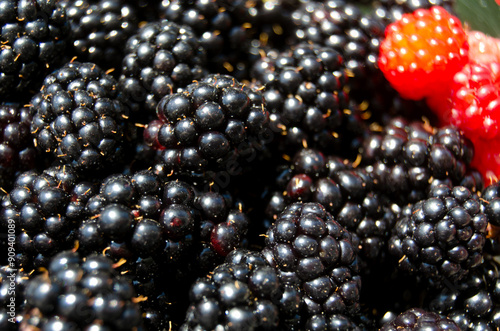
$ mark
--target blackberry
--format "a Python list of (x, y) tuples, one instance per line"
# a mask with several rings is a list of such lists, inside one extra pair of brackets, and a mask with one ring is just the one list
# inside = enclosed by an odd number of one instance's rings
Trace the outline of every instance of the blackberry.
[(21, 328), (35, 328), (53, 330), (80, 329), (91, 328), (99, 325), (103, 328), (118, 330), (135, 330), (141, 326), (141, 313), (136, 301), (134, 290), (129, 279), (121, 276), (114, 270), (112, 261), (101, 255), (92, 255), (80, 258), (78, 254), (71, 251), (62, 251), (51, 260), (48, 272), (30, 280), (26, 286), (25, 295), (26, 301)]
[(13, 180), (19, 173), (33, 169), (37, 166), (38, 154), (31, 138), (30, 126), (33, 117), (33, 113), (32, 109), (15, 104), (0, 104), (0, 186), (6, 191), (11, 191)]
[(252, 2), (241, 0), (230, 1), (224, 0), (205, 1), (201, 0), (174, 0), (172, 1), (162, 1), (159, 9), (161, 17), (173, 22), (191, 27), (199, 42), (207, 52), (207, 65), (211, 73), (228, 74), (232, 75), (239, 79), (245, 78), (248, 65), (245, 60), (247, 56), (245, 50), (249, 47), (249, 43), (252, 36), (252, 23), (258, 19), (257, 7), (260, 1)]
[(298, 151), (289, 164), (278, 177), (275, 189), (268, 202), (266, 213), (269, 218), (276, 218), (288, 204), (296, 202), (314, 202), (322, 204), (327, 211), (334, 215), (336, 221), (352, 233), (353, 240), (363, 263), (371, 261), (378, 263), (385, 254), (385, 243), (389, 237), (392, 229), (396, 222), (400, 208), (384, 195), (373, 189), (373, 182), (369, 175), (361, 168), (354, 168), (351, 163), (334, 156), (326, 156), (318, 150), (308, 149), (303, 149)]
[(283, 283), (299, 287), (303, 294), (301, 300), (303, 307), (301, 314), (306, 326), (314, 324), (316, 320), (320, 319), (337, 321), (338, 315), (342, 315), (347, 319), (358, 314), (360, 310), (360, 294), (361, 281), (358, 270), (356, 249), (353, 244), (350, 232), (344, 229), (324, 207), (317, 203), (295, 203), (288, 206), (269, 229), (266, 235), (266, 245), (262, 252), (266, 259), (277, 271), (279, 278)]
[[(215, 192), (205, 191), (182, 181), (173, 179), (165, 181), (148, 169), (128, 175), (117, 174), (107, 177), (100, 186), (99, 193), (90, 198), (86, 206), (85, 220), (78, 230), (77, 235), (80, 245), (80, 249), (86, 252), (99, 252), (107, 248), (107, 254), (117, 261), (121, 258), (132, 261), (152, 257), (157, 262), (176, 271), (170, 273), (181, 277), (193, 277), (196, 273), (206, 271), (219, 263), (232, 250), (243, 245), (248, 225), (248, 220), (242, 210), (233, 209), (232, 198)], [(195, 273), (190, 276), (188, 272)]]
[(10, 192), (8, 198), (3, 202), (1, 218), (2, 228), (7, 229), (11, 220), (15, 220), (16, 236), (16, 251), (18, 255), (16, 259), (17, 267), (22, 268), (28, 272), (34, 267), (45, 266), (49, 258), (61, 250), (73, 247), (75, 238), (75, 230), (80, 222), (86, 202), (93, 195), (94, 185), (90, 182), (80, 180), (76, 171), (71, 166), (57, 166), (46, 169), (41, 173), (34, 171), (26, 172), (17, 177), (13, 188)]
[(240, 83), (231, 76), (217, 75), (209, 75), (203, 79), (190, 85), (182, 92), (172, 94), (164, 97), (158, 105), (157, 111), (159, 120), (152, 121), (145, 130), (144, 134), (145, 142), (149, 145), (162, 150), (162, 163), (165, 169), (181, 173), (202, 173), (206, 171), (224, 171), (230, 174), (238, 174), (238, 168), (256, 159), (258, 151), (266, 141), (269, 130), (269, 115), (262, 95)]
[(77, 1), (71, 1), (65, 0), (60, 3), (66, 10), (67, 16), (71, 25), (73, 46), (71, 53), (78, 57), (78, 61), (85, 62), (93, 62), (105, 69), (116, 68), (117, 64), (121, 63), (124, 56), (123, 51), (123, 45), (127, 42), (128, 38), (136, 32), (138, 23), (133, 7), (116, 0), (87, 1), (83, 0)]
[(412, 308), (400, 314), (392, 321), (385, 324), (380, 330), (383, 331), (410, 330), (420, 330), (427, 329), (460, 331), (459, 326), (452, 320), (435, 313), (426, 311), (420, 308)]
[(354, 4), (350, 4), (342, 0), (331, 0), (326, 2), (312, 1), (303, 2), (299, 8), (293, 12), (292, 17), (296, 27), (294, 39), (302, 42), (307, 41), (334, 48), (344, 57), (346, 68), (349, 74), (350, 97), (359, 103), (368, 102), (372, 112), (384, 110), (375, 107), (383, 108), (387, 103), (380, 100), (379, 94), (383, 92), (392, 96), (394, 94), (377, 66), (379, 48), (381, 41), (384, 37), (385, 26), (383, 20), (372, 13), (364, 13)]
[(115, 79), (102, 71), (99, 67), (92, 63), (71, 62), (46, 77), (42, 89), (31, 101), (34, 114), (31, 126), (32, 135), (39, 150), (49, 153), (58, 161), (63, 164), (70, 164), (80, 170), (88, 171), (101, 169), (112, 164), (119, 164), (128, 140), (134, 133), (127, 120), (129, 113), (127, 100), (123, 98), (118, 89)]
[(500, 313), (499, 309), (500, 297), (500, 293), (499, 266), (494, 260), (486, 260), (483, 265), (470, 273), (463, 282), (444, 288), (439, 292), (431, 297), (428, 305), (430, 310), (442, 314), (455, 321), (461, 330), (497, 330), (500, 326)]
[(365, 139), (361, 152), (361, 163), (374, 178), (377, 190), (382, 191), (395, 201), (402, 205), (424, 199), (430, 188), (440, 184), (465, 186), (472, 191), (481, 191), (483, 187), (483, 180), (477, 171), (469, 168), (474, 152), (472, 143), (457, 128), (449, 126), (438, 129), (429, 126), (421, 122), (409, 122), (397, 116), (385, 126), (382, 133), (373, 133)]
[(478, 267), (482, 261), (488, 222), (487, 216), (480, 211), (480, 204), (476, 195), (463, 186), (449, 187), (445, 185), (441, 185), (432, 189), (427, 198), (414, 204), (410, 214), (404, 215), (396, 224), (393, 235), (389, 241), (389, 250), (399, 262), (399, 268), (411, 272), (417, 273), (431, 280), (437, 286), (442, 286), (444, 281), (453, 282), (460, 281), (473, 269)]
[(280, 307), (283, 311), (283, 314), (294, 315), (298, 312), (298, 296), (290, 297), (290, 293), (285, 294), (275, 269), (268, 265), (263, 256), (256, 252), (236, 250), (226, 257), (226, 262), (216, 267), (209, 276), (198, 279), (191, 288), (190, 295), (190, 305), (187, 311), (185, 324), (179, 330), (205, 329), (210, 330), (219, 328), (230, 330), (252, 330), (256, 329), (269, 330), (274, 329), (280, 326)]
[(205, 72), (206, 54), (205, 50), (200, 44), (190, 27), (185, 25), (179, 25), (171, 21), (163, 20), (156, 22), (150, 22), (141, 27), (137, 33), (129, 38), (125, 47), (125, 56), (123, 60), (121, 75), (119, 80), (120, 86), (126, 94), (132, 100), (136, 116), (144, 123), (150, 120), (161, 98), (186, 86), (194, 80), (198, 80), (202, 78)]
[(7, 331), (16, 330), (19, 328), (19, 324), (22, 319), (22, 310), (25, 304), (24, 295), (25, 288), (29, 277), (26, 273), (15, 268), (15, 266), (9, 266), (5, 265), (5, 266), (0, 267), (0, 302), (1, 306), (0, 311), (0, 328)]
[(283, 141), (277, 140), (279, 151), (291, 151), (303, 146), (320, 149), (326, 152), (335, 152), (340, 153), (348, 149), (344, 147), (360, 133), (360, 123), (348, 108), (348, 96), (346, 90), (347, 75), (344, 69), (342, 56), (332, 48), (306, 44), (298, 44), (289, 51), (281, 53), (271, 52), (255, 63), (250, 76), (255, 80), (257, 86), (262, 86), (264, 90), (263, 94), (270, 112), (273, 131), (283, 134)]
[(38, 89), (39, 78), (50, 71), (61, 62), (63, 53), (65, 55), (69, 35), (69, 24), (64, 8), (55, 1), (46, 0), (36, 1), (26, 1), (2, 0), (0, 4), (0, 12), (2, 32), (2, 49), (0, 53), (0, 96), (12, 98), (13, 94), (27, 91), (32, 88)]

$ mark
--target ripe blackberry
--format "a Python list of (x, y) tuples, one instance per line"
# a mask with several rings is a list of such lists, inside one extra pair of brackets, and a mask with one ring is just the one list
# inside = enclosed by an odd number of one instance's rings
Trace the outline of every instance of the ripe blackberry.
[(301, 300), (304, 309), (301, 313), (306, 326), (314, 324), (316, 319), (336, 320), (339, 314), (349, 318), (359, 313), (360, 307), (359, 293), (361, 285), (361, 280), (358, 274), (357, 256), (350, 232), (344, 229), (324, 207), (317, 203), (295, 203), (288, 206), (269, 229), (266, 235), (266, 245), (262, 252), (266, 259), (277, 271), (280, 281), (287, 284), (299, 287), (303, 294)]
[(117, 261), (121, 258), (132, 261), (152, 257), (155, 261), (173, 269), (172, 275), (192, 277), (200, 272), (204, 272), (220, 262), (232, 250), (243, 245), (249, 221), (241, 210), (233, 209), (232, 198), (218, 193), (201, 190), (183, 181), (172, 179), (166, 182), (147, 169), (130, 175), (115, 174), (106, 178), (100, 186), (99, 193), (90, 198), (86, 206), (85, 220), (78, 230), (77, 235), (80, 245), (80, 249), (86, 252), (99, 252), (108, 247), (107, 254)]
[(412, 308), (398, 315), (393, 321), (389, 322), (382, 326), (381, 331), (411, 330), (419, 330), (428, 329), (461, 331), (458, 325), (452, 320), (436, 313), (430, 312), (420, 308)]
[(71, 53), (78, 57), (78, 61), (85, 62), (93, 62), (105, 69), (115, 68), (119, 70), (118, 64), (121, 63), (124, 56), (123, 51), (123, 45), (127, 42), (128, 38), (136, 32), (138, 23), (135, 13), (134, 8), (117, 0), (110, 0), (88, 1), (84, 0), (74, 1), (65, 0), (60, 3), (66, 10), (67, 16), (71, 25), (72, 39), (73, 43)]
[(380, 71), (377, 64), (380, 43), (384, 36), (385, 27), (383, 21), (371, 12), (364, 13), (355, 5), (343, 0), (331, 0), (326, 2), (314, 1), (303, 2), (299, 8), (293, 12), (292, 17), (296, 27), (294, 38), (299, 41), (308, 41), (334, 48), (345, 58), (345, 65), (349, 73), (350, 97), (358, 103), (368, 103), (372, 112), (387, 110), (383, 107), (390, 102), (385, 100), (379, 109), (374, 107), (381, 102), (380, 95), (394, 95)]
[(129, 279), (121, 276), (114, 270), (112, 261), (101, 255), (92, 255), (80, 258), (78, 254), (71, 251), (63, 251), (52, 259), (47, 272), (29, 281), (25, 289), (26, 304), (20, 329), (35, 328), (47, 330), (54, 330), (93, 329), (98, 325), (102, 328), (107, 328), (117, 330), (135, 330), (141, 326), (141, 313), (136, 301), (134, 290)]
[(280, 0), (267, 2), (238, 0), (233, 1), (221, 0), (208, 1), (200, 0), (175, 0), (171, 1), (162, 1), (160, 5), (160, 16), (173, 22), (191, 27), (203, 48), (207, 50), (207, 67), (211, 73), (228, 74), (238, 79), (247, 79), (250, 58), (248, 50), (252, 47), (253, 42), (260, 43), (258, 39), (265, 43), (280, 44), (284, 43), (290, 16), (285, 14), (290, 11), (289, 6), (282, 4)]
[(94, 193), (95, 186), (89, 181), (80, 181), (76, 170), (69, 166), (57, 166), (46, 169), (41, 173), (30, 171), (23, 173), (17, 177), (7, 199), (3, 202), (1, 218), (2, 228), (7, 229), (10, 220), (14, 219), (16, 227), (16, 251), (18, 255), (16, 259), (17, 267), (22, 268), (28, 272), (34, 267), (44, 266), (50, 257), (63, 249), (73, 248), (75, 237), (75, 230), (80, 222), (86, 202)]
[(468, 275), (464, 281), (450, 287), (446, 287), (436, 294), (433, 295), (428, 305), (430, 310), (446, 316), (455, 321), (461, 330), (497, 330), (500, 326), (500, 278), (499, 265), (492, 260), (486, 260), (481, 267), (477, 268)]
[(247, 164), (257, 158), (258, 149), (262, 149), (269, 132), (269, 115), (262, 95), (240, 83), (231, 76), (217, 75), (209, 75), (203, 79), (190, 85), (182, 92), (172, 94), (164, 97), (158, 105), (157, 112), (159, 120), (152, 121), (146, 128), (144, 134), (145, 142), (149, 145), (162, 150), (162, 163), (166, 171), (173, 171), (183, 173), (202, 173), (206, 171), (225, 171), (232, 175), (241, 166)]
[(207, 50), (208, 58), (211, 59), (215, 56), (222, 54), (229, 54), (229, 50), (236, 50), (240, 49), (246, 39), (246, 27), (238, 24), (236, 15), (241, 14), (245, 10), (244, 1), (209, 1), (211, 2), (193, 0), (191, 1), (162, 1), (160, 6), (161, 17), (178, 24), (183, 24), (191, 27), (198, 38), (202, 46)]
[(358, 136), (360, 132), (360, 122), (348, 108), (348, 96), (346, 90), (347, 75), (343, 65), (343, 59), (339, 53), (331, 48), (308, 44), (300, 44), (295, 46), (288, 52), (279, 53), (272, 51), (256, 63), (252, 70), (251, 75), (257, 86), (263, 86), (263, 94), (270, 112), (273, 131), (283, 134), (283, 140), (277, 139), (278, 149), (282, 151), (291, 151), (304, 146), (321, 149), (326, 152), (335, 152), (340, 153), (349, 148), (343, 148)]
[(285, 294), (275, 269), (268, 265), (263, 256), (259, 253), (241, 250), (235, 250), (227, 256), (226, 262), (216, 267), (209, 276), (198, 279), (191, 288), (190, 295), (190, 305), (187, 311), (185, 323), (181, 326), (180, 330), (206, 329), (249, 330), (257, 329), (270, 330), (279, 327), (285, 314), (293, 316), (299, 312), (298, 295), (293, 296), (289, 293)]
[(0, 267), (0, 302), (1, 306), (0, 311), (0, 329), (8, 331), (18, 330), (20, 321), (22, 320), (22, 316), (21, 312), (25, 305), (24, 294), (26, 284), (29, 278), (26, 273), (15, 268), (15, 266), (6, 266), (8, 265)]
[(29, 108), (14, 104), (5, 103), (0, 105), (0, 187), (7, 191), (10, 191), (14, 178), (21, 172), (30, 170), (36, 168), (38, 154), (31, 138), (30, 127), (33, 116), (33, 110)]
[(362, 261), (379, 263), (381, 258), (385, 255), (385, 244), (397, 219), (398, 206), (379, 192), (373, 190), (372, 180), (362, 168), (353, 168), (352, 164), (334, 156), (325, 157), (323, 153), (312, 149), (302, 149), (296, 154), (287, 168), (281, 173), (276, 182), (276, 190), (270, 197), (266, 211), (267, 217), (275, 219), (284, 209), (288, 205), (295, 202), (314, 202), (322, 204), (327, 211), (334, 215), (336, 221), (352, 233), (353, 241)]
[[(179, 25), (171, 21), (163, 20), (156, 22), (150, 22), (141, 27), (138, 32), (127, 40), (125, 48), (125, 56), (123, 60), (121, 75), (119, 81), (121, 87), (126, 94), (133, 102), (134, 110), (140, 121), (150, 120), (161, 98), (186, 86), (194, 80), (203, 78), (206, 59), (205, 49), (199, 43), (191, 28), (185, 25)], [(143, 108), (147, 109), (145, 114)]]
[(393, 200), (402, 205), (424, 199), (429, 189), (440, 184), (465, 186), (472, 191), (480, 191), (484, 185), (481, 176), (475, 169), (470, 169), (469, 165), (474, 154), (473, 146), (460, 130), (450, 126), (437, 129), (420, 122), (409, 122), (401, 118), (395, 118), (386, 125), (382, 133), (373, 133), (365, 139), (361, 153), (361, 163), (374, 178), (377, 190), (384, 192)]
[(31, 88), (39, 89), (36, 85), (44, 74), (54, 69), (61, 61), (67, 47), (69, 34), (69, 25), (64, 8), (55, 1), (46, 0), (36, 1), (25, 1), (1, 0), (0, 5), (0, 12), (2, 31), (2, 49), (0, 53), (0, 96), (12, 98), (13, 93), (24, 92)]
[(488, 217), (480, 211), (480, 204), (476, 195), (463, 186), (448, 187), (444, 184), (431, 189), (427, 198), (414, 204), (411, 213), (403, 216), (396, 224), (393, 235), (389, 241), (389, 251), (398, 260), (399, 268), (406, 271), (419, 274), (441, 287), (443, 281), (456, 282), (462, 280), (471, 270), (478, 267), (482, 261), (488, 223)]
[(40, 92), (30, 101), (34, 112), (31, 130), (35, 143), (39, 150), (50, 153), (62, 164), (70, 164), (80, 170), (95, 170), (119, 163), (128, 139), (133, 133), (127, 120), (129, 113), (126, 99), (121, 96), (114, 78), (102, 71), (99, 67), (92, 63), (71, 62), (46, 77)]

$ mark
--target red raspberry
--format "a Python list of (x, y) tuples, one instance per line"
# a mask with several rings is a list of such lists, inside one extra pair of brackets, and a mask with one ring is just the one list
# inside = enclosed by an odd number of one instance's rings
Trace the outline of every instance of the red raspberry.
[(471, 139), (474, 145), (475, 152), (474, 157), (471, 163), (471, 167), (477, 169), (482, 175), (486, 185), (500, 181), (500, 139), (495, 139), (487, 140), (477, 139)]
[[(466, 31), (469, 45), (469, 62), (474, 63), (480, 63), (489, 65), (492, 63), (500, 63), (500, 39), (494, 38), (479, 31), (472, 31)], [(426, 99), (427, 103), (432, 110), (440, 117), (444, 125), (450, 124), (450, 108), (452, 107), (450, 97), (451, 91), (446, 92), (448, 93), (436, 94)], [(456, 84), (454, 89), (461, 89), (460, 84), (457, 88)]]
[(435, 6), (428, 9), (420, 9), (411, 14), (406, 14), (399, 20), (389, 25), (386, 30), (386, 35), (380, 47), (379, 66), (390, 83), (404, 98), (417, 100), (446, 91), (454, 74), (462, 68), (468, 61), (468, 47), (467, 36), (458, 18), (450, 14), (443, 7)]
[(500, 136), (500, 63), (496, 62), (488, 64), (471, 63), (466, 65), (462, 70), (455, 74), (451, 88), (451, 94), (448, 111), (444, 111), (441, 116), (444, 122), (455, 125), (464, 131), (470, 139), (475, 137), (486, 140), (489, 140)]
[(494, 38), (483, 33), (479, 31), (467, 31), (469, 47), (469, 58), (471, 62), (479, 63), (483, 63), (500, 62), (500, 39)]

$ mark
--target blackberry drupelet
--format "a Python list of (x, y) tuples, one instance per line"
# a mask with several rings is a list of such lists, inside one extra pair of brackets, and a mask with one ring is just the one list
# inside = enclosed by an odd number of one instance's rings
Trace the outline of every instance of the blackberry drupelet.
[(351, 145), (362, 132), (361, 123), (348, 108), (348, 95), (346, 91), (347, 74), (344, 69), (343, 58), (336, 50), (328, 47), (322, 47), (316, 44), (298, 44), (289, 51), (281, 53), (271, 51), (254, 65), (251, 74), (256, 86), (261, 86), (264, 90), (263, 94), (270, 112), (273, 131), (282, 135), (283, 139), (276, 139), (276, 144), (279, 151), (293, 151), (303, 146), (320, 149), (325, 152), (334, 152), (341, 153), (349, 150), (346, 146)]
[(78, 61), (83, 62), (91, 62), (95, 63), (105, 70), (112, 68), (120, 70), (119, 64), (122, 62), (124, 55), (123, 50), (123, 46), (127, 41), (129, 37), (136, 33), (138, 24), (134, 9), (131, 5), (123, 4), (122, 1), (114, 0), (110, 0), (88, 1), (84, 0), (74, 1), (65, 0), (60, 3), (66, 10), (67, 16), (71, 25), (72, 35), (72, 49), (70, 53), (77, 57)]
[(293, 316), (299, 312), (299, 299), (298, 292), (292, 288), (285, 290), (282, 285), (275, 269), (268, 265), (263, 256), (257, 252), (253, 252), (241, 250), (235, 250), (227, 256), (226, 262), (216, 267), (208, 276), (200, 278), (192, 285), (190, 292), (190, 305), (187, 311), (185, 323), (181, 326), (180, 330), (202, 329), (207, 330), (219, 329), (230, 330), (272, 330), (283, 326), (282, 322), (287, 316)]
[(45, 74), (53, 70), (62, 60), (69, 42), (70, 28), (64, 8), (55, 1), (47, 0), (34, 1), (14, 0), (1, 0), (0, 5), (0, 25), (2, 29), (1, 39), (2, 45), (0, 53), (0, 94), (2, 98), (9, 97), (11, 101), (16, 93), (27, 93), (32, 87), (37, 91), (41, 78)]
[(487, 216), (480, 211), (480, 204), (477, 196), (462, 186), (449, 187), (444, 184), (431, 189), (427, 198), (414, 204), (411, 213), (404, 215), (396, 224), (393, 235), (389, 241), (389, 252), (398, 260), (399, 268), (408, 272), (415, 273), (429, 279), (431, 283), (438, 287), (443, 286), (443, 282), (456, 282), (461, 280), (473, 269), (478, 267), (482, 262), (488, 222)]
[(317, 203), (295, 203), (288, 206), (269, 229), (266, 238), (266, 245), (262, 252), (266, 259), (277, 271), (280, 281), (287, 284), (299, 287), (302, 292), (301, 302), (303, 305), (302, 318), (307, 328), (318, 319), (324, 319), (328, 324), (337, 321), (338, 315), (342, 315), (348, 320), (360, 312), (360, 299), (359, 295), (361, 284), (357, 262), (356, 249), (352, 241), (351, 233), (343, 228), (323, 206)]
[(129, 279), (124, 276), (120, 276), (114, 269), (113, 262), (102, 255), (92, 255), (81, 258), (77, 253), (70, 251), (62, 251), (51, 260), (50, 265), (46, 273), (30, 280), (26, 286), (25, 294), (26, 302), (21, 329), (35, 328), (47, 330), (82, 330), (87, 328), (91, 330), (98, 326), (105, 329), (122, 330), (136, 330), (141, 327), (141, 312), (136, 301), (134, 289)]
[(498, 263), (493, 260), (486, 259), (482, 266), (476, 269), (469, 274), (464, 281), (451, 287), (446, 287), (436, 294), (431, 297), (428, 305), (429, 309), (443, 315), (455, 321), (462, 331), (473, 330), (497, 330), (500, 326), (500, 275)]
[(150, 22), (141, 27), (138, 32), (127, 40), (125, 48), (125, 56), (123, 60), (121, 74), (119, 81), (120, 87), (132, 101), (133, 110), (138, 120), (145, 124), (151, 120), (157, 105), (161, 98), (186, 86), (194, 80), (198, 80), (202, 78), (205, 72), (206, 54), (205, 50), (200, 44), (190, 27), (185, 25), (179, 25), (171, 21), (164, 20), (155, 22)]
[(352, 233), (353, 240), (356, 248), (359, 252), (360, 262), (372, 262), (379, 263), (385, 254), (385, 244), (397, 219), (399, 208), (396, 204), (381, 193), (373, 190), (372, 178), (361, 168), (354, 168), (351, 163), (337, 157), (331, 156), (326, 157), (320, 151), (311, 149), (303, 149), (298, 151), (288, 166), (282, 172), (276, 180), (275, 190), (269, 198), (266, 213), (269, 218), (274, 219), (282, 212), (287, 205), (296, 202), (314, 202), (322, 204), (328, 212), (334, 215), (336, 221)]
[(232, 175), (238, 175), (242, 167), (257, 159), (259, 150), (263, 149), (270, 133), (269, 124), (269, 117), (263, 96), (258, 92), (240, 83), (231, 76), (223, 75), (210, 75), (197, 82), (193, 83), (186, 87), (185, 91), (169, 95), (163, 98), (158, 105), (157, 112), (159, 120), (152, 121), (145, 129), (144, 138), (147, 144), (163, 151), (161, 162), (166, 172), (172, 171), (185, 174), (224, 171)]
[(470, 169), (469, 165), (474, 154), (473, 145), (464, 135), (461, 131), (451, 126), (444, 127), (437, 129), (420, 122), (410, 122), (398, 117), (392, 119), (384, 128), (382, 133), (373, 133), (366, 138), (361, 149), (361, 165), (367, 169), (375, 180), (376, 188), (386, 194), (393, 200), (403, 205), (424, 199), (430, 188), (440, 184), (465, 186), (472, 191), (480, 191), (483, 187), (482, 178), (476, 170)]
[(420, 308), (412, 308), (398, 315), (394, 320), (383, 325), (380, 331), (412, 330), (422, 330), (426, 329), (431, 330), (440, 330), (461, 331), (458, 325), (452, 320), (436, 313), (430, 312)]
[(5, 103), (0, 105), (0, 186), (5, 191), (10, 191), (15, 177), (22, 172), (34, 169), (38, 163), (38, 154), (31, 138), (31, 134), (30, 127), (33, 116), (33, 110), (16, 104)]
[(70, 164), (81, 171), (101, 170), (106, 166), (120, 164), (126, 145), (133, 134), (134, 128), (126, 121), (129, 115), (128, 101), (121, 94), (113, 77), (103, 72), (99, 67), (92, 63), (70, 62), (46, 77), (40, 92), (31, 99), (31, 106), (34, 112), (31, 128), (32, 135), (39, 150), (52, 154), (61, 164)]
[(89, 181), (80, 181), (77, 172), (71, 166), (56, 166), (47, 169), (40, 173), (33, 171), (25, 172), (18, 176), (8, 197), (3, 203), (1, 215), (2, 228), (8, 229), (9, 220), (15, 220), (16, 238), (16, 267), (21, 268), (28, 272), (37, 267), (45, 267), (49, 258), (63, 249), (69, 249), (74, 246), (75, 230), (82, 220), (84, 207), (87, 201), (94, 194), (95, 186)]

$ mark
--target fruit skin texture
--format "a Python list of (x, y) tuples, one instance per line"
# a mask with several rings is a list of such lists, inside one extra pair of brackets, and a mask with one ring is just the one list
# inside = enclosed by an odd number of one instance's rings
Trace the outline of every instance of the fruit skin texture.
[(123, 46), (129, 37), (136, 32), (138, 20), (136, 19), (134, 8), (130, 5), (124, 4), (117, 0), (83, 1), (71, 1), (65, 0), (60, 3), (65, 9), (71, 26), (72, 34), (72, 48), (71, 53), (78, 57), (79, 61), (94, 62), (106, 69), (113, 68), (120, 69), (116, 66), (120, 64), (124, 55)]
[(500, 62), (483, 63), (481, 55), (477, 63), (472, 60), (454, 75), (449, 91), (445, 94), (429, 99), (428, 102), (443, 124), (451, 124), (457, 126), (473, 143), (475, 151), (471, 165), (480, 171), (486, 183), (489, 183), (500, 175), (500, 161), (498, 157), (500, 150), (500, 144), (498, 140), (500, 133)]
[(267, 232), (266, 245), (262, 252), (268, 261), (277, 271), (279, 278), (283, 283), (299, 287), (303, 292), (301, 301), (304, 306), (302, 317), (309, 325), (318, 315), (332, 318), (338, 314), (348, 316), (355, 316), (360, 310), (359, 292), (361, 285), (361, 280), (358, 274), (358, 260), (351, 233), (341, 226), (321, 204), (315, 203), (293, 203), (284, 210)]
[(451, 88), (451, 101), (449, 109), (442, 116), (443, 121), (455, 125), (459, 128), (464, 131), (466, 135), (474, 139), (479, 139), (488, 140), (493, 139), (500, 134), (500, 62), (487, 63), (470, 63), (464, 66), (462, 70), (455, 74)]
[(1, 38), (2, 48), (0, 52), (0, 96), (7, 99), (12, 98), (12, 92), (24, 92), (36, 86), (44, 75), (60, 65), (68, 43), (70, 26), (64, 8), (56, 1), (47, 0), (33, 1), (23, 1), (1, 0), (0, 5), (0, 26), (2, 30)]
[(70, 62), (46, 77), (39, 93), (32, 98), (31, 103), (34, 113), (31, 125), (32, 136), (39, 150), (51, 154), (62, 164), (70, 164), (81, 170), (92, 170), (101, 169), (107, 165), (116, 164), (119, 160), (126, 143), (133, 130), (126, 121), (129, 112), (128, 101), (122, 97), (117, 88), (117, 81), (111, 76), (103, 72), (98, 66), (93, 63)]
[(411, 213), (403, 216), (396, 224), (393, 235), (389, 241), (389, 251), (398, 261), (400, 269), (412, 273), (418, 274), (430, 280), (436, 286), (440, 288), (442, 281), (459, 282), (472, 270), (481, 265), (482, 261), (483, 248), (485, 244), (488, 221), (487, 216), (482, 212), (478, 197), (463, 186), (450, 187), (442, 185), (432, 189), (427, 198), (414, 204)]
[(133, 102), (132, 106), (134, 114), (141, 123), (147, 123), (151, 118), (161, 98), (186, 86), (194, 80), (200, 79), (205, 75), (206, 53), (205, 49), (201, 46), (192, 29), (186, 25), (181, 25), (165, 20), (149, 22), (140, 28), (137, 33), (130, 37), (125, 45), (125, 55), (122, 62), (122, 73), (119, 79), (120, 87)]
[(20, 105), (11, 103), (2, 103), (0, 106), (0, 187), (8, 191), (12, 188), (13, 181), (20, 172), (30, 170), (35, 168), (38, 154), (31, 138), (30, 125), (33, 115), (33, 111), (28, 107), (21, 107)]
[(269, 116), (264, 99), (261, 93), (246, 86), (229, 75), (209, 75), (198, 81), (194, 82), (186, 87), (185, 91), (167, 95), (159, 103), (157, 109), (158, 120), (151, 122), (144, 131), (144, 140), (148, 145), (162, 150), (162, 163), (166, 169), (183, 173), (202, 173), (206, 171), (225, 171), (236, 174), (240, 165), (247, 164), (255, 160), (258, 151), (262, 148), (269, 133)]
[(469, 46), (466, 33), (463, 29), (459, 20), (441, 7), (435, 6), (428, 10), (420, 9), (411, 14), (406, 14), (399, 20), (389, 25), (386, 29), (386, 37), (381, 43), (379, 58), (379, 66), (385, 76), (391, 84), (404, 98), (417, 100), (441, 93), (446, 90), (454, 74), (458, 71), (467, 63)]
[(31, 279), (26, 286), (25, 294), (26, 302), (20, 329), (66, 330), (91, 329), (94, 324), (100, 324), (104, 327), (115, 330), (136, 330), (142, 326), (141, 312), (138, 305), (135, 301), (135, 293), (129, 278), (122, 276), (114, 270), (113, 261), (99, 254), (91, 255), (82, 258), (74, 251), (62, 251), (51, 260), (47, 273)]
[(410, 330), (432, 329), (439, 330), (461, 331), (456, 323), (451, 319), (443, 317), (436, 313), (426, 311), (420, 308), (412, 308), (400, 314), (392, 321), (383, 325), (383, 327), (379, 330), (383, 331)]
[(500, 39), (489, 36), (480, 31), (470, 30), (472, 31), (466, 31), (467, 33), (469, 45), (469, 57), (473, 63), (483, 63), (500, 62)]
[[(278, 277), (276, 270), (268, 265), (261, 253), (243, 250), (235, 250), (227, 256), (225, 263), (218, 266), (206, 277), (199, 278), (192, 286), (190, 292), (190, 305), (187, 311), (185, 323), (179, 329), (184, 331), (198, 329), (211, 330), (215, 329), (240, 330), (243, 326), (245, 330), (270, 330), (275, 329), (282, 325), (285, 309), (279, 308), (287, 308), (292, 315), (298, 313), (298, 305), (290, 306), (280, 305), (280, 301), (290, 300)], [(295, 301), (299, 300), (297, 291), (292, 291), (295, 295)]]

